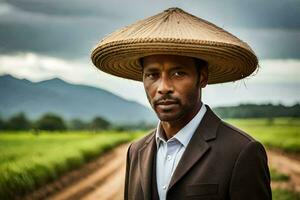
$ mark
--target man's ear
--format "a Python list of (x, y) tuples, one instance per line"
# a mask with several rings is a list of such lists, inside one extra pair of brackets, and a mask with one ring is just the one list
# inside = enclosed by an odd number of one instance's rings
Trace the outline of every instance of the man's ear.
[(204, 66), (202, 66), (200, 74), (200, 84), (199, 84), (201, 88), (205, 88), (208, 82), (208, 66), (206, 65)]

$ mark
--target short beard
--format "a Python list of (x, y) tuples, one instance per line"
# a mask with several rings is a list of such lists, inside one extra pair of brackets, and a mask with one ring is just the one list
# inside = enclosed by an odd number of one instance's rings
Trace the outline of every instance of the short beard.
[[(179, 121), (190, 113), (195, 112), (194, 109), (197, 109), (197, 111), (199, 110), (201, 103), (201, 88), (199, 88), (196, 84), (195, 88), (192, 93), (190, 93), (187, 97), (187, 102), (193, 104), (189, 104), (183, 105), (180, 99), (176, 98), (173, 99), (175, 99), (179, 102), (178, 103), (182, 110), (176, 115), (171, 118), (165, 118), (159, 115), (159, 114), (156, 110), (155, 100), (153, 100), (151, 101), (150, 97), (146, 91), (146, 94), (147, 98), (152, 108), (156, 114), (160, 121), (171, 122), (175, 122)], [(196, 100), (197, 102), (194, 101)]]

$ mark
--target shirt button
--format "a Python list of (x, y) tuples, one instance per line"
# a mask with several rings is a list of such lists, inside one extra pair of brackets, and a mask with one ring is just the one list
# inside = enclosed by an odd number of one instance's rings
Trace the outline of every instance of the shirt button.
[(172, 157), (169, 155), (167, 155), (167, 160), (170, 161)]
[(165, 186), (164, 184), (163, 189), (166, 190), (167, 188), (166, 184)]

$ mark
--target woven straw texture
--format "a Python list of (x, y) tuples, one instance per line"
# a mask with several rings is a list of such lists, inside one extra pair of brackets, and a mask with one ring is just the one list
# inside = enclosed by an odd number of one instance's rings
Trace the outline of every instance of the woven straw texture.
[(103, 39), (99, 43), (92, 52), (91, 58), (95, 66), (101, 70), (110, 74), (133, 80), (142, 81), (142, 75), (140, 59), (142, 57), (155, 54), (167, 54), (187, 56), (203, 59), (209, 63), (209, 77), (208, 84), (228, 82), (238, 80), (247, 77), (257, 68), (258, 62), (257, 58), (252, 50), (246, 43), (219, 27), (209, 22), (194, 16), (178, 8), (170, 8), (158, 14), (140, 21), (114, 32)]

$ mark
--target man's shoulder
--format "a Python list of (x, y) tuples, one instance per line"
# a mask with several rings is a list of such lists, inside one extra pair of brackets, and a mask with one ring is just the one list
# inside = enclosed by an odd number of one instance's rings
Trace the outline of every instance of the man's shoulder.
[(216, 145), (218, 145), (220, 149), (224, 152), (229, 149), (230, 154), (240, 155), (242, 153), (248, 152), (252, 153), (265, 154), (265, 149), (262, 143), (258, 141), (254, 138), (248, 133), (226, 122), (222, 121), (218, 129), (218, 137)]
[(139, 139), (132, 142), (130, 146), (130, 150), (133, 152), (138, 152), (135, 150), (137, 150), (143, 147), (145, 143), (150, 141), (153, 138), (151, 137), (156, 137), (154, 136), (155, 134), (155, 129), (150, 131), (146, 134), (146, 135)]
[(239, 137), (244, 138), (246, 140), (251, 141), (255, 141), (255, 139), (243, 130), (242, 130), (231, 124), (222, 120), (221, 123), (222, 125), (229, 133), (234, 134)]
[(218, 130), (221, 137), (222, 138), (225, 140), (226, 140), (233, 145), (241, 146), (241, 147), (250, 143), (255, 142), (256, 142), (260, 143), (248, 133), (238, 128), (233, 125), (226, 122), (222, 120)]
[(210, 128), (212, 130), (216, 129), (215, 130), (217, 131), (218, 138), (221, 138), (221, 140), (227, 140), (234, 144), (239, 143), (245, 144), (251, 142), (255, 142), (256, 140), (247, 133), (244, 131), (223, 120), (216, 114), (211, 110), (209, 106), (207, 106), (207, 117), (209, 120), (204, 123), (210, 123), (209, 127), (210, 126), (214, 126), (214, 128)]

